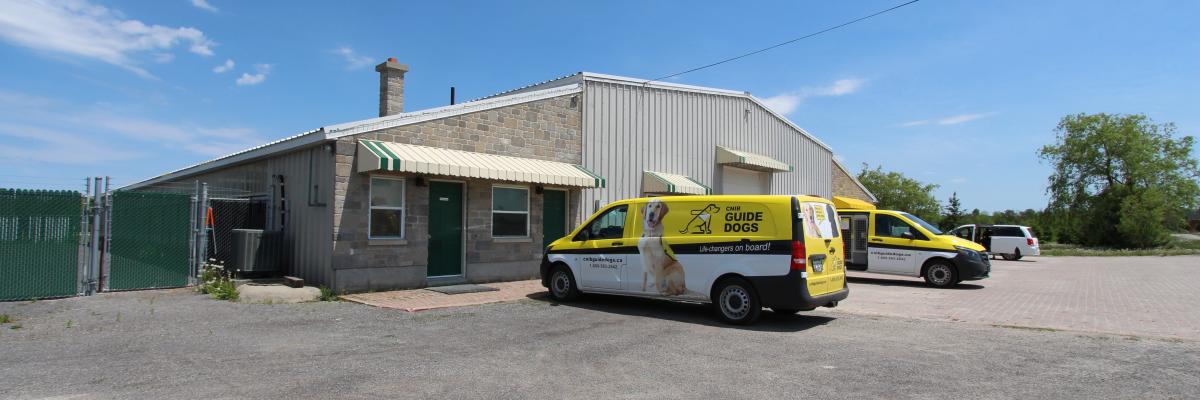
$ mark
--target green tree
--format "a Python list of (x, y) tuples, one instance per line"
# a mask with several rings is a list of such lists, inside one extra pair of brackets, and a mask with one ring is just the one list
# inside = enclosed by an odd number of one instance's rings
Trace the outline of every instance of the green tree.
[(1046, 211), (1057, 217), (1057, 240), (1070, 243), (1116, 247), (1149, 247), (1167, 242), (1170, 232), (1181, 228), (1187, 211), (1195, 206), (1200, 190), (1197, 180), (1200, 176), (1197, 160), (1191, 156), (1195, 138), (1186, 136), (1175, 138), (1175, 125), (1169, 123), (1158, 125), (1144, 115), (1101, 114), (1073, 114), (1063, 118), (1056, 129), (1057, 143), (1045, 146), (1039, 152), (1039, 156), (1053, 165), (1054, 170), (1048, 181), (1049, 204)]
[(931, 193), (939, 185), (931, 184), (926, 184), (894, 171), (883, 171), (881, 165), (871, 170), (867, 164), (863, 164), (863, 170), (857, 175), (857, 179), (878, 199), (876, 206), (881, 209), (890, 209), (904, 211), (917, 216), (933, 224), (937, 224), (941, 215), (941, 205)]
[(952, 229), (965, 223), (965, 215), (961, 205), (961, 203), (955, 191), (948, 200), (939, 226), (942, 230), (947, 231)]

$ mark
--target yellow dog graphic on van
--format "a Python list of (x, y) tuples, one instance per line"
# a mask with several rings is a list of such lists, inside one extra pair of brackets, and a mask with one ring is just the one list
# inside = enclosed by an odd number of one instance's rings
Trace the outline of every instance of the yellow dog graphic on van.
[(660, 295), (680, 295), (686, 292), (684, 268), (675, 257), (668, 244), (663, 241), (663, 219), (669, 211), (668, 205), (657, 199), (651, 199), (643, 207), (641, 211), (643, 222), (642, 236), (638, 242), (638, 248), (644, 268), (642, 292), (646, 292), (650, 277), (654, 278), (654, 287)]
[(678, 233), (688, 233), (689, 230), (694, 229), (693, 234), (711, 234), (711, 223), (713, 214), (719, 212), (720, 208), (714, 204), (709, 204), (701, 210), (690, 210), (693, 217)]

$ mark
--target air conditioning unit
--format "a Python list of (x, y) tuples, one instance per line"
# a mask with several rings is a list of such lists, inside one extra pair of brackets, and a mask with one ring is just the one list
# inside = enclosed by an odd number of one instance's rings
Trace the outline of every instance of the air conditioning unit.
[(259, 274), (280, 272), (282, 236), (282, 231), (266, 231), (258, 229), (233, 229), (233, 255), (232, 266), (233, 270), (239, 273), (246, 273)]

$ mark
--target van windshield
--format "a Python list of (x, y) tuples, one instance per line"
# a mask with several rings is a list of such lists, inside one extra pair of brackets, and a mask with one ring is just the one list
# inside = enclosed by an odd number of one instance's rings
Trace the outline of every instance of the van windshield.
[(908, 213), (900, 212), (899, 214), (905, 217), (911, 221), (916, 223), (920, 225), (931, 233), (935, 235), (942, 235), (943, 233), (940, 229), (919, 218), (914, 215)]

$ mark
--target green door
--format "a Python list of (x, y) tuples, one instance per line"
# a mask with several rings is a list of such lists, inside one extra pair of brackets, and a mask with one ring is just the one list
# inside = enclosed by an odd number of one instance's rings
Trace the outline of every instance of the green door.
[(558, 190), (545, 190), (543, 194), (543, 238), (542, 247), (546, 246), (567, 234), (566, 214), (567, 196), (567, 192)]
[(462, 183), (429, 181), (429, 223), (428, 268), (427, 277), (462, 275), (463, 242), (463, 187)]

